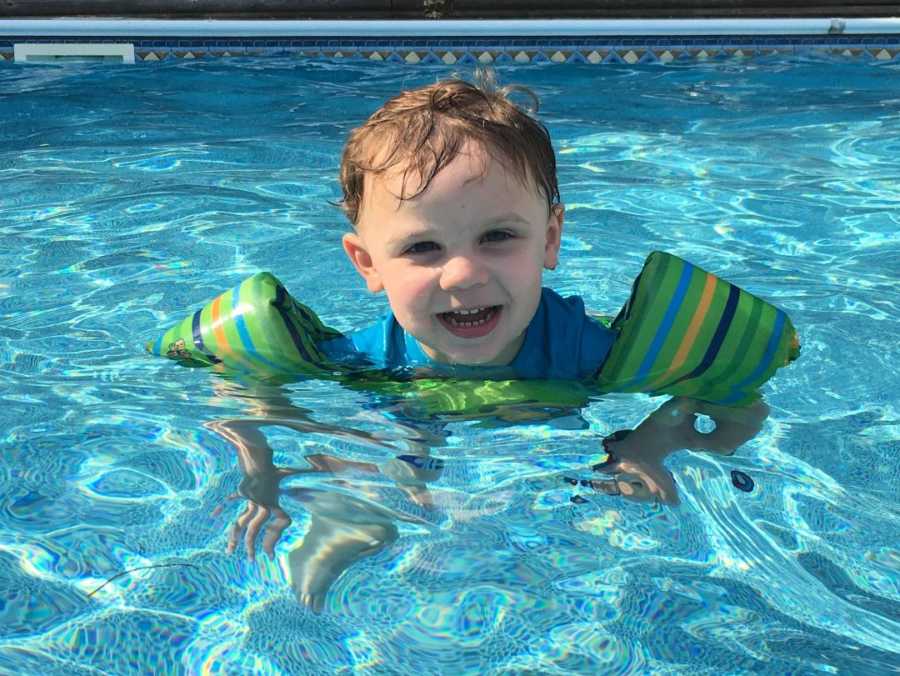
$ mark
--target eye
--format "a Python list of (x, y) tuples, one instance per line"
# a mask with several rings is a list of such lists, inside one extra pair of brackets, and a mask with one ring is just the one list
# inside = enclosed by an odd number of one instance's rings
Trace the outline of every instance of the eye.
[(502, 242), (516, 237), (513, 233), (507, 230), (492, 230), (482, 235), (482, 242), (491, 243)]
[(437, 243), (430, 241), (424, 241), (422, 242), (417, 242), (411, 245), (404, 250), (404, 255), (416, 255), (433, 252), (439, 250), (439, 246)]

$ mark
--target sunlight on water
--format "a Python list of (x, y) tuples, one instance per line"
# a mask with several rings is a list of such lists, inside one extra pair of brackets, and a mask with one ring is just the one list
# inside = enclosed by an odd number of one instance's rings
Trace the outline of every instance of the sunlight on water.
[[(560, 186), (567, 211), (562, 264), (545, 283), (603, 313), (617, 312), (650, 250), (671, 250), (789, 311), (803, 338), (803, 357), (765, 387), (772, 413), (761, 434), (729, 457), (681, 452), (668, 458), (681, 503), (678, 507), (632, 503), (583, 484), (604, 457), (601, 437), (634, 426), (660, 403), (644, 396), (569, 392), (567, 401), (497, 405), (468, 417), (437, 419), (416, 403), (313, 379), (284, 386), (239, 381), (144, 356), (144, 342), (253, 271), (270, 270), (330, 325), (345, 330), (372, 322), (387, 306), (367, 295), (342, 253), (337, 173), (343, 138), (390, 94), (450, 74), (443, 68), (246, 59), (118, 68), (78, 65), (0, 66), (0, 453), (0, 671), (14, 673), (460, 673), (887, 673), (897, 665), (900, 628), (900, 404), (896, 384), (900, 322), (900, 121), (896, 65), (764, 60), (664, 66), (530, 66), (500, 71), (501, 80), (534, 88), (558, 151)], [(259, 542), (251, 562), (240, 537), (225, 551), (248, 490), (272, 495), (285, 514), (271, 560)], [(275, 466), (299, 470), (274, 485), (246, 480), (234, 446), (248, 421), (262, 421)], [(749, 492), (735, 484), (735, 470), (752, 479)], [(414, 473), (408, 458), (432, 463)]]

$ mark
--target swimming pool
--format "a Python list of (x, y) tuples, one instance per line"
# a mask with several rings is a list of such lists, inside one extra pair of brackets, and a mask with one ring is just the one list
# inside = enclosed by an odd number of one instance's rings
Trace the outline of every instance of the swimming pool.
[[(343, 137), (387, 96), (452, 72), (450, 67), (287, 58), (181, 61), (130, 68), (70, 64), (0, 67), (0, 398), (0, 599), (0, 670), (30, 673), (327, 673), (343, 670), (401, 673), (684, 673), (885, 673), (899, 664), (900, 596), (898, 415), (900, 180), (900, 65), (778, 56), (697, 63), (592, 65), (539, 63), (498, 69), (502, 79), (535, 88), (558, 151), (561, 190), (568, 209), (562, 263), (546, 282), (604, 312), (619, 308), (646, 253), (658, 248), (681, 255), (770, 300), (791, 314), (804, 340), (803, 357), (766, 386), (772, 414), (762, 433), (730, 459), (684, 452), (668, 459), (682, 495), (680, 508), (644, 507), (571, 487), (563, 476), (588, 477), (603, 435), (634, 425), (660, 403), (645, 396), (607, 395), (569, 406), (512, 406), (469, 419), (443, 421), (383, 407), (372, 395), (313, 379), (274, 391), (149, 358), (142, 342), (252, 272), (267, 268), (338, 330), (369, 323), (386, 309), (367, 296), (340, 251), (337, 169)], [(225, 499), (242, 481), (235, 450), (214, 425), (265, 413), (292, 425), (266, 428), (276, 464), (303, 467), (303, 456), (318, 453), (388, 469), (392, 457), (428, 447), (446, 466), (429, 488), (437, 507), (423, 510), (388, 477), (364, 471), (292, 477), (281, 502), (293, 519), (272, 561), (225, 554), (228, 527), (241, 506)], [(287, 559), (315, 524), (383, 534), (384, 548), (349, 565), (323, 595), (320, 615), (298, 605), (288, 584)], [(730, 483), (734, 468), (754, 478), (754, 491), (743, 493)]]

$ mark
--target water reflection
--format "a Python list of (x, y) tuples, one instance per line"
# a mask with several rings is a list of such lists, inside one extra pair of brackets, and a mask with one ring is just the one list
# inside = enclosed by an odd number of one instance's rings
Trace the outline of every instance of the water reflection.
[[(424, 519), (384, 507), (386, 491), (401, 491), (409, 502), (420, 508), (430, 509), (434, 504), (427, 484), (440, 479), (443, 462), (429, 456), (429, 443), (438, 439), (414, 430), (405, 440), (411, 448), (382, 464), (354, 461), (323, 453), (310, 454), (303, 457), (308, 467), (279, 467), (274, 464), (273, 451), (263, 431), (267, 427), (281, 427), (304, 433), (317, 433), (365, 444), (396, 450), (394, 446), (365, 431), (323, 424), (312, 420), (310, 411), (294, 405), (280, 387), (259, 385), (242, 394), (227, 385), (218, 387), (219, 395), (238, 396), (250, 406), (249, 416), (219, 419), (205, 423), (205, 427), (220, 435), (235, 448), (243, 476), (237, 491), (229, 496), (230, 500), (246, 499), (246, 506), (229, 530), (227, 550), (230, 554), (242, 548), (250, 559), (254, 560), (261, 533), (263, 551), (274, 559), (276, 545), (293, 520), (281, 504), (281, 496), (286, 495), (301, 503), (309, 513), (309, 526), (300, 544), (288, 556), (291, 584), (299, 602), (317, 612), (322, 610), (329, 587), (346, 569), (359, 559), (377, 553), (398, 538), (397, 521), (428, 525)], [(300, 475), (317, 476), (317, 487), (301, 486), (281, 487), (282, 480)]]
[[(260, 384), (240, 389), (221, 380), (216, 389), (220, 396), (241, 401), (247, 414), (208, 421), (204, 426), (224, 438), (235, 449), (243, 476), (237, 491), (228, 498), (247, 502), (229, 531), (227, 552), (243, 551), (252, 561), (259, 545), (270, 558), (293, 519), (281, 503), (284, 495), (307, 510), (310, 524), (301, 542), (287, 555), (291, 584), (299, 602), (317, 612), (322, 610), (330, 587), (354, 562), (383, 550), (397, 540), (400, 521), (428, 527), (431, 523), (414, 512), (432, 512), (436, 504), (428, 484), (441, 480), (444, 462), (430, 453), (446, 443), (440, 419), (434, 416), (415, 424), (398, 401), (379, 401), (378, 410), (391, 425), (407, 432), (403, 441), (387, 440), (372, 432), (315, 422), (310, 411), (295, 405), (281, 387)], [(601, 441), (608, 458), (591, 469), (609, 478), (563, 478), (571, 484), (625, 500), (646, 503), (679, 504), (678, 488), (672, 475), (665, 467), (665, 459), (677, 450), (690, 449), (728, 455), (759, 432), (769, 410), (761, 400), (742, 408), (732, 408), (676, 397), (664, 403), (633, 429), (616, 432)], [(395, 456), (380, 464), (347, 459), (332, 453), (317, 452), (303, 456), (304, 466), (280, 467), (273, 462), (273, 450), (263, 430), (275, 426), (306, 434), (312, 433), (390, 451)], [(491, 412), (506, 424), (577, 415), (577, 409), (528, 400), (495, 406)], [(307, 476), (306, 485), (281, 485), (286, 478)], [(715, 427), (698, 431), (698, 417), (707, 417)], [(468, 417), (483, 424), (492, 416), (473, 414)], [(400, 509), (390, 509), (387, 504), (401, 504)], [(572, 502), (585, 502), (577, 495)]]

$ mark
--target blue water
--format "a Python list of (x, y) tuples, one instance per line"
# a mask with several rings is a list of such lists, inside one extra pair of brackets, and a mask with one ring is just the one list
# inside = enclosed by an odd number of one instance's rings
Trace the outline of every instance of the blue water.
[[(500, 70), (501, 80), (534, 88), (559, 153), (561, 193), (568, 207), (562, 264), (546, 281), (562, 293), (579, 293), (594, 310), (613, 312), (622, 304), (647, 252), (666, 249), (724, 276), (789, 311), (802, 336), (804, 355), (765, 387), (771, 414), (761, 433), (730, 458), (682, 451), (667, 459), (681, 493), (678, 508), (636, 504), (567, 484), (563, 476), (589, 477), (604, 434), (634, 426), (661, 402), (639, 394), (592, 397), (579, 407), (512, 406), (468, 419), (417, 418), (336, 383), (308, 380), (274, 390), (145, 356), (142, 343), (252, 272), (267, 268), (336, 329), (359, 327), (385, 311), (383, 299), (370, 299), (343, 256), (336, 176), (343, 138), (388, 95), (450, 73), (439, 68), (251, 59), (135, 66), (0, 66), (0, 672), (53, 674), (222, 673), (296, 674), (358, 670), (376, 673), (887, 673), (900, 665), (900, 397), (897, 393), (900, 318), (900, 66), (806, 60), (734, 61), (685, 66), (528, 66)], [(285, 423), (264, 428), (277, 466), (309, 467), (303, 457), (319, 453), (364, 465), (285, 478), (280, 503), (290, 519), (271, 560), (226, 553), (229, 529), (245, 505), (232, 495), (243, 479), (235, 447), (215, 426), (250, 419)], [(324, 531), (321, 613), (299, 603), (290, 586), (289, 557)], [(444, 460), (446, 468), (427, 488), (434, 508), (421, 507), (397, 480), (395, 455), (427, 453)], [(340, 544), (367, 540), (375, 552), (329, 570)], [(729, 476), (737, 468), (755, 481), (752, 493), (737, 491)]]

